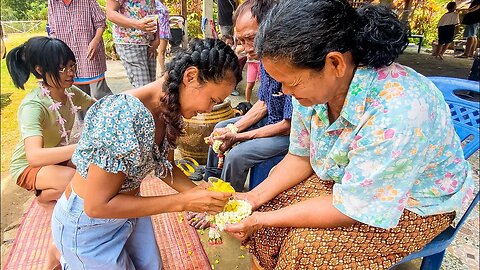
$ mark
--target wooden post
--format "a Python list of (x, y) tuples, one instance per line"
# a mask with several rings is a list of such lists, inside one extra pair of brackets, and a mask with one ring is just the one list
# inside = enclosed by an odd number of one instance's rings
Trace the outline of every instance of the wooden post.
[(202, 19), (205, 23), (204, 38), (214, 38), (214, 34), (209, 23), (210, 20), (213, 20), (213, 0), (203, 0), (202, 7)]
[(181, 3), (181, 14), (185, 19), (186, 21), (187, 15), (187, 0), (182, 0)]

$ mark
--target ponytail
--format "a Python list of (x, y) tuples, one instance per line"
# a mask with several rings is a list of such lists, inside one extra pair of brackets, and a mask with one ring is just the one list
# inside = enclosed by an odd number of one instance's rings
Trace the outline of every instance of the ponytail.
[(30, 74), (30, 70), (28, 65), (25, 61), (24, 50), (25, 52), (25, 45), (23, 44), (13, 49), (7, 54), (6, 61), (8, 71), (14, 83), (15, 87), (19, 88), (24, 89), (24, 85), (28, 79)]
[(358, 18), (357, 23), (357, 27), (355, 37), (356, 45), (353, 49), (353, 54), (359, 64), (377, 68), (389, 65), (401, 54), (408, 44), (408, 40), (405, 25), (400, 21), (395, 13), (388, 8), (384, 6), (367, 4), (357, 9)]

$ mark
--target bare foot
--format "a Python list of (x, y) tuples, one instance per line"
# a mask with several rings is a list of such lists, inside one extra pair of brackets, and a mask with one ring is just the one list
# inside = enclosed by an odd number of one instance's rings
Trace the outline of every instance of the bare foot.
[(210, 226), (209, 222), (206, 219), (206, 214), (201, 213), (189, 212), (188, 212), (186, 217), (189, 224), (195, 228), (198, 229), (204, 229)]

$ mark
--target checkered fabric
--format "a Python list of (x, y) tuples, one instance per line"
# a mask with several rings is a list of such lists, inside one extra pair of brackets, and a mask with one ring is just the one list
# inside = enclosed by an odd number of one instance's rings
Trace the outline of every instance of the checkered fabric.
[(124, 44), (115, 44), (116, 50), (121, 59), (122, 63), (125, 68), (130, 82), (135, 88), (140, 87), (149, 83), (153, 82), (156, 78), (156, 58), (148, 58), (148, 45)]

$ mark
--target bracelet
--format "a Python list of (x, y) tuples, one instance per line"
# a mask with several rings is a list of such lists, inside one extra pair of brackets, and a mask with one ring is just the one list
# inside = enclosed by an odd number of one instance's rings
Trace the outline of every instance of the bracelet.
[(237, 127), (233, 124), (229, 124), (225, 127), (231, 131), (231, 133), (236, 134), (238, 133), (238, 127)]

